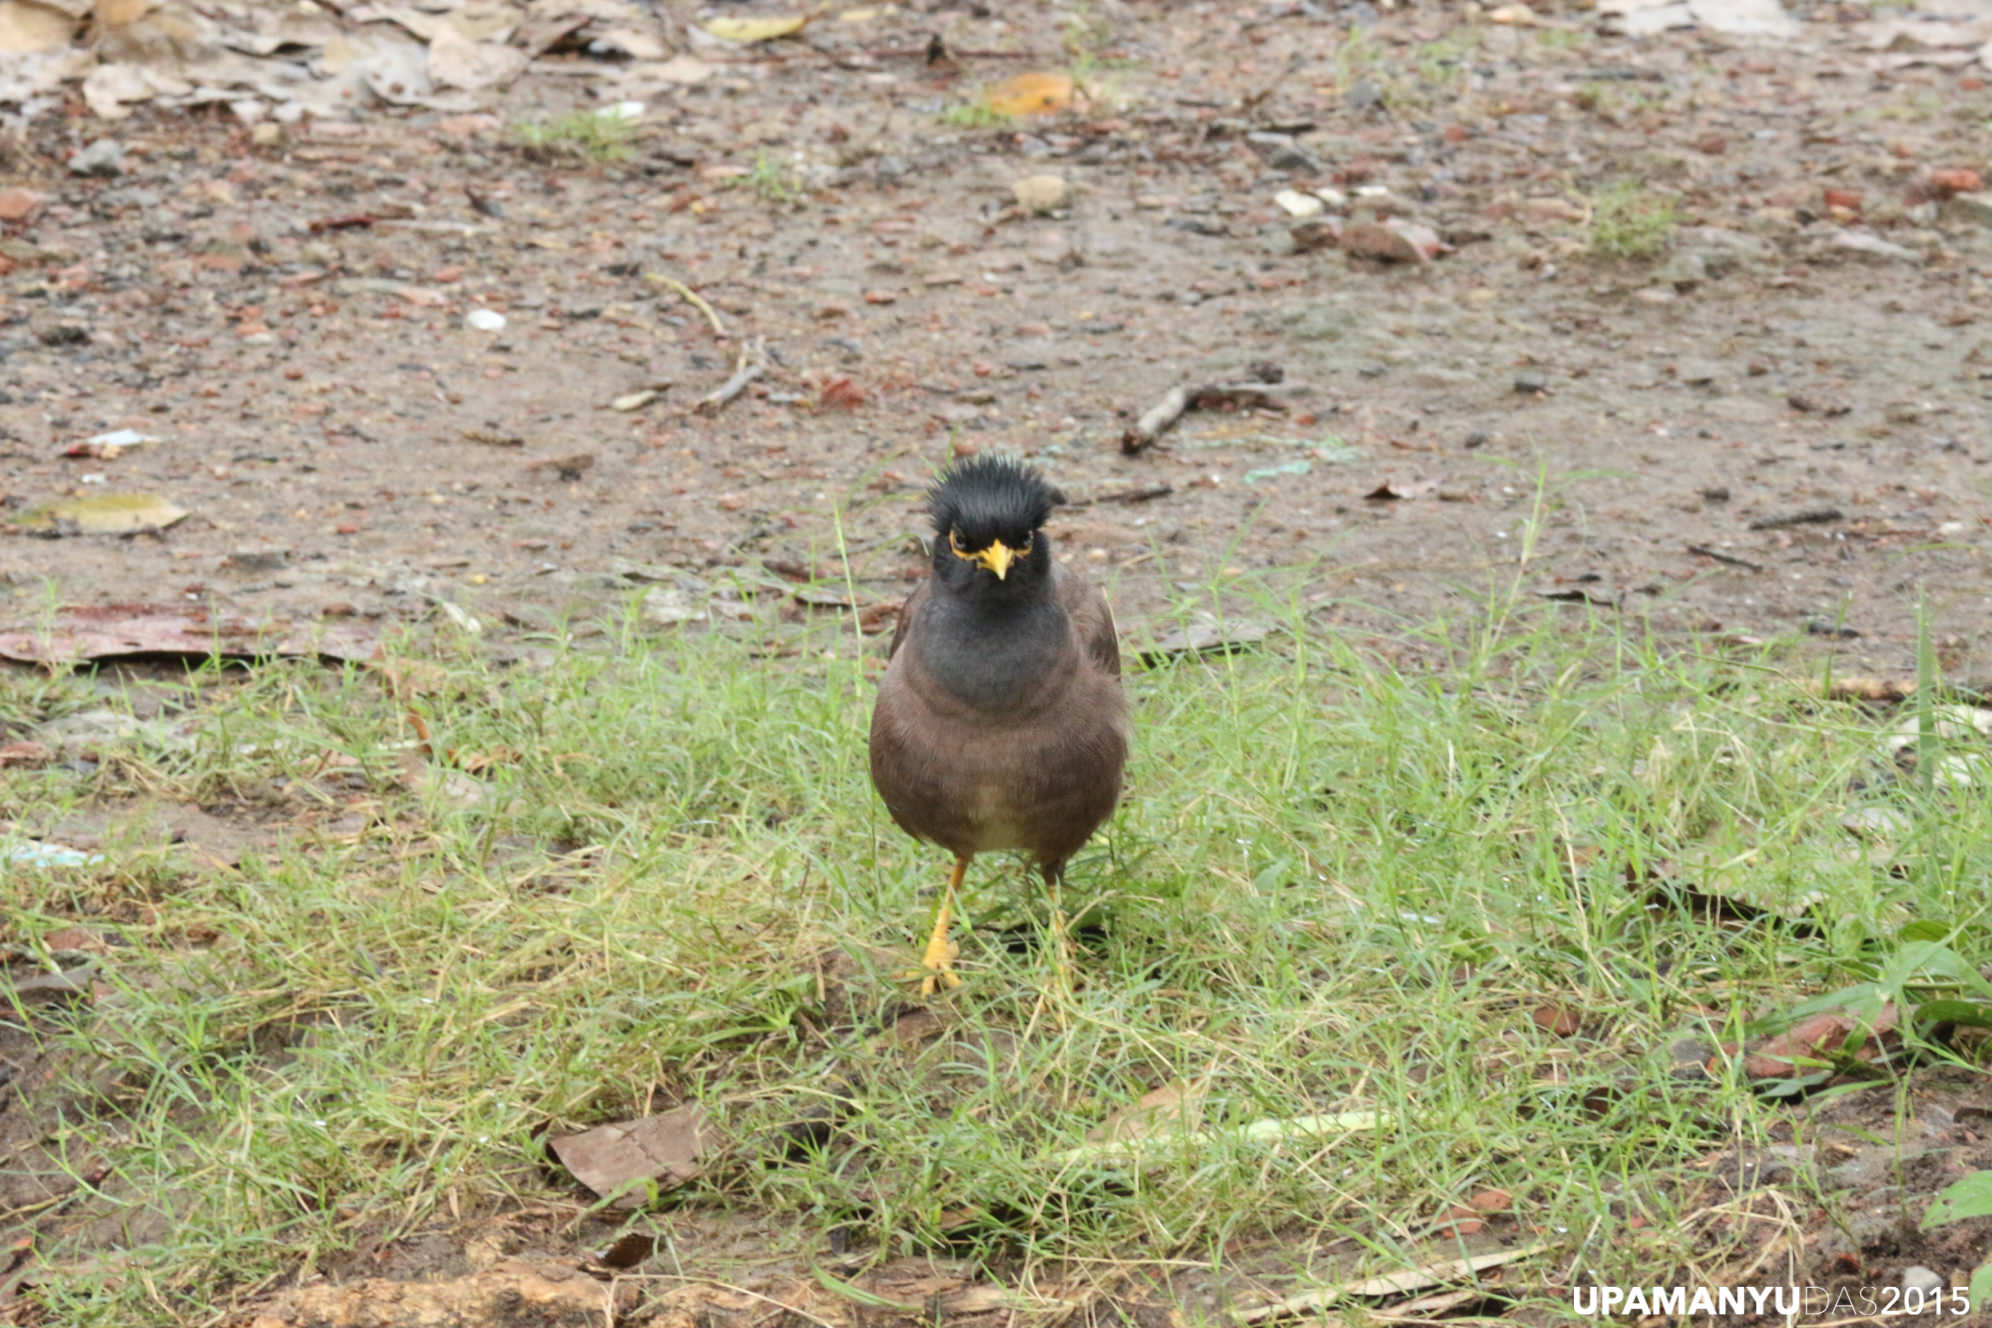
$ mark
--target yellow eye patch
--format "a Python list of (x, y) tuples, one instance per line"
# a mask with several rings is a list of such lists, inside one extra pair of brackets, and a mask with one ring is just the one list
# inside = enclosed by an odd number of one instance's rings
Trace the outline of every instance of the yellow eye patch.
[(988, 546), (980, 550), (970, 551), (963, 546), (957, 534), (952, 529), (949, 533), (950, 550), (958, 557), (985, 567), (996, 575), (999, 580), (1006, 579), (1007, 571), (1015, 562), (1029, 555), (1034, 544), (1034, 535), (1027, 536), (1020, 547), (1012, 549), (1000, 540), (992, 540)]

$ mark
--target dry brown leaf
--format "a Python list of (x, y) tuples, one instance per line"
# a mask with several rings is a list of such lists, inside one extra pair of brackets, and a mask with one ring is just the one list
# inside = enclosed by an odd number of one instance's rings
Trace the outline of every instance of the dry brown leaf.
[(574, 1176), (595, 1193), (614, 1200), (617, 1207), (636, 1207), (644, 1201), (648, 1181), (654, 1181), (665, 1190), (685, 1183), (699, 1175), (717, 1148), (717, 1133), (698, 1104), (689, 1103), (657, 1115), (599, 1126), (581, 1133), (549, 1140), (549, 1148)]
[(1400, 1295), (1463, 1279), (1485, 1270), (1530, 1257), (1549, 1248), (1548, 1242), (1469, 1257), (1434, 1262), (1370, 1278), (1329, 1284), (1272, 1303), (1233, 1312), (1234, 1323), (1251, 1324), (1309, 1313), (1350, 1298), (1371, 1298)]
[(145, 15), (151, 7), (152, 0), (95, 0), (95, 20), (99, 28), (111, 29), (127, 26)]
[(1900, 1019), (1897, 1005), (1886, 1005), (1866, 1030), (1849, 1011), (1828, 1011), (1810, 1016), (1781, 1033), (1769, 1037), (1752, 1049), (1745, 1061), (1745, 1071), (1751, 1078), (1778, 1079), (1818, 1069), (1838, 1056), (1855, 1034), (1865, 1032), (1866, 1038), (1854, 1056), (1862, 1061), (1872, 1059), (1877, 1051), (1874, 1039), (1895, 1028)]
[(37, 767), (51, 763), (55, 758), (55, 752), (44, 744), (30, 740), (19, 740), (0, 745), (0, 769), (10, 766), (23, 767)]
[(0, 658), (51, 666), (138, 655), (167, 655), (194, 658), (260, 658), (280, 656), (317, 656), (359, 662), (377, 650), (374, 640), (359, 629), (302, 629), (285, 624), (212, 617), (204, 611), (149, 604), (119, 604), (98, 606), (64, 606), (47, 620), (0, 631)]
[(982, 99), (985, 106), (996, 113), (1013, 117), (1062, 111), (1071, 106), (1077, 94), (1077, 85), (1069, 75), (1052, 72), (1035, 72), (1018, 75), (985, 88)]
[(1565, 1005), (1554, 1002), (1547, 1002), (1536, 1007), (1531, 1013), (1532, 1020), (1538, 1028), (1561, 1037), (1571, 1037), (1581, 1030), (1582, 1020), (1578, 1012)]
[(0, 55), (28, 54), (55, 49), (69, 43), (77, 25), (75, 18), (55, 7), (34, 3), (30, 0), (0, 0)]
[(1129, 1106), (1115, 1111), (1099, 1126), (1088, 1133), (1088, 1139), (1097, 1142), (1148, 1138), (1198, 1129), (1201, 1123), (1201, 1108), (1208, 1091), (1208, 1079), (1194, 1082), (1175, 1081), (1150, 1091)]

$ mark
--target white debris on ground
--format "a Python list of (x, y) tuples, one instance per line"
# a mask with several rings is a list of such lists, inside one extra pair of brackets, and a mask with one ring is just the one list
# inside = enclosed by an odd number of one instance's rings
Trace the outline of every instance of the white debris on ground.
[(543, 55), (577, 52), (622, 62), (616, 74), (627, 77), (632, 65), (663, 65), (677, 52), (664, 19), (630, 0), (427, 0), (418, 6), (304, 0), (291, 4), (228, 0), (0, 0), (0, 105), (30, 119), (53, 106), (60, 87), (74, 82), (96, 116), (115, 121), (145, 103), (181, 106), (224, 103), (245, 121), (347, 115), (379, 103), (464, 112), (484, 104), (483, 94), (505, 87)]

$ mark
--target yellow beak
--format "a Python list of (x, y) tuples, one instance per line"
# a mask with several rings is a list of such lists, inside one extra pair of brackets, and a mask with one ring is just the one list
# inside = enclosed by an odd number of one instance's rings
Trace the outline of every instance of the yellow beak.
[(1017, 559), (1019, 555), (999, 540), (993, 542), (986, 548), (968, 556), (969, 560), (985, 567), (996, 575), (999, 580), (1006, 579), (1007, 570)]

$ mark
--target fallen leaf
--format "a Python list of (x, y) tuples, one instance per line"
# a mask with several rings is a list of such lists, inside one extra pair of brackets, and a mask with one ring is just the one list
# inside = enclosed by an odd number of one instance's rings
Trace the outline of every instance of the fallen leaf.
[(1387, 480), (1362, 496), (1368, 501), (1388, 501), (1409, 500), (1428, 496), (1436, 492), (1439, 486), (1437, 479), (1407, 482)]
[(50, 951), (69, 951), (92, 954), (108, 954), (111, 948), (102, 935), (88, 928), (77, 926), (70, 926), (49, 931), (42, 938), (43, 945)]
[(685, 86), (693, 86), (704, 82), (716, 72), (716, 66), (688, 55), (674, 56), (645, 71), (665, 81)]
[(1272, 1303), (1232, 1312), (1233, 1323), (1252, 1324), (1272, 1319), (1308, 1314), (1349, 1298), (1373, 1298), (1395, 1296), (1471, 1277), (1475, 1273), (1530, 1257), (1549, 1248), (1548, 1242), (1462, 1258), (1438, 1261), (1371, 1278), (1327, 1284)]
[(157, 442), (158, 438), (130, 429), (120, 429), (91, 437), (65, 449), (63, 455), (75, 458), (116, 459), (125, 448)]
[(739, 44), (750, 44), (764, 42), (795, 34), (803, 30), (813, 18), (814, 14), (795, 16), (718, 17), (707, 20), (702, 26), (707, 33), (722, 40)]
[(1201, 1106), (1208, 1089), (1208, 1080), (1194, 1082), (1175, 1081), (1146, 1093), (1133, 1104), (1115, 1111), (1099, 1126), (1088, 1133), (1089, 1140), (1100, 1142), (1144, 1138), (1196, 1129), (1201, 1122)]
[(1270, 1144), (1302, 1139), (1312, 1146), (1320, 1146), (1325, 1136), (1338, 1136), (1386, 1127), (1393, 1118), (1374, 1110), (1360, 1109), (1337, 1113), (1257, 1120), (1238, 1126), (1168, 1133), (1152, 1137), (1139, 1136), (1093, 1142), (1059, 1152), (1050, 1159), (1055, 1165), (1140, 1163), (1144, 1158), (1158, 1158), (1180, 1150), (1196, 1151), (1206, 1149), (1221, 1139)]
[(116, 604), (100, 606), (64, 606), (48, 617), (0, 631), (0, 658), (49, 666), (63, 666), (85, 661), (133, 656), (162, 655), (193, 659), (226, 658), (316, 657), (364, 663), (379, 647), (365, 629), (310, 629), (276, 622), (213, 618), (199, 610), (148, 604)]
[(1776, 1079), (1821, 1068), (1844, 1054), (1849, 1042), (1859, 1036), (1862, 1044), (1851, 1054), (1863, 1062), (1876, 1056), (1875, 1038), (1894, 1029), (1899, 1021), (1899, 1008), (1892, 1003), (1883, 1007), (1870, 1026), (1864, 1028), (1855, 1015), (1845, 1011), (1826, 1011), (1811, 1016), (1757, 1044), (1745, 1059), (1744, 1070), (1751, 1078)]
[(1200, 623), (1171, 630), (1140, 651), (1138, 658), (1145, 667), (1154, 667), (1170, 658), (1187, 655), (1235, 653), (1263, 640), (1270, 635), (1271, 628), (1255, 622), (1241, 620), (1225, 623)]
[(624, 1233), (596, 1256), (596, 1262), (607, 1268), (617, 1269), (635, 1266), (654, 1253), (657, 1243), (657, 1237), (649, 1232), (632, 1231)]
[(985, 88), (982, 95), (983, 104), (991, 111), (1013, 117), (1061, 111), (1071, 106), (1078, 90), (1075, 81), (1068, 75), (1049, 72), (1032, 72), (1018, 75)]
[(14, 522), (20, 529), (61, 534), (128, 534), (166, 529), (189, 515), (185, 510), (154, 494), (108, 492), (102, 494), (50, 503), (26, 512)]
[(95, 21), (100, 27), (113, 29), (127, 26), (145, 15), (152, 6), (153, 0), (95, 0)]
[(854, 410), (866, 404), (868, 395), (849, 376), (836, 376), (824, 382), (819, 392), (818, 409), (833, 409)]
[(57, 8), (35, 3), (30, 0), (0, 0), (0, 55), (26, 54), (55, 49), (68, 43), (77, 26), (77, 19)]
[(1477, 1234), (1485, 1228), (1485, 1219), (1476, 1211), (1468, 1207), (1456, 1205), (1448, 1209), (1434, 1224), (1433, 1230), (1435, 1234), (1457, 1236)]
[(549, 1147), (561, 1163), (588, 1189), (622, 1207), (637, 1207), (645, 1200), (649, 1181), (666, 1190), (683, 1184), (698, 1176), (717, 1149), (717, 1135), (700, 1104), (689, 1103), (660, 1114), (599, 1126), (586, 1131), (549, 1140)]
[(1551, 1002), (1536, 1007), (1531, 1013), (1532, 1021), (1540, 1028), (1561, 1037), (1573, 1037), (1581, 1028), (1581, 1018), (1577, 1012), (1562, 1004)]
[(427, 60), (427, 71), (432, 82), (439, 87), (470, 89), (505, 86), (523, 73), (530, 61), (528, 53), (502, 43), (471, 41), (450, 25), (442, 25), (430, 41)]
[(56, 758), (53, 750), (41, 743), (30, 740), (19, 740), (0, 745), (0, 769), (10, 766), (23, 767), (36, 767), (48, 764)]

